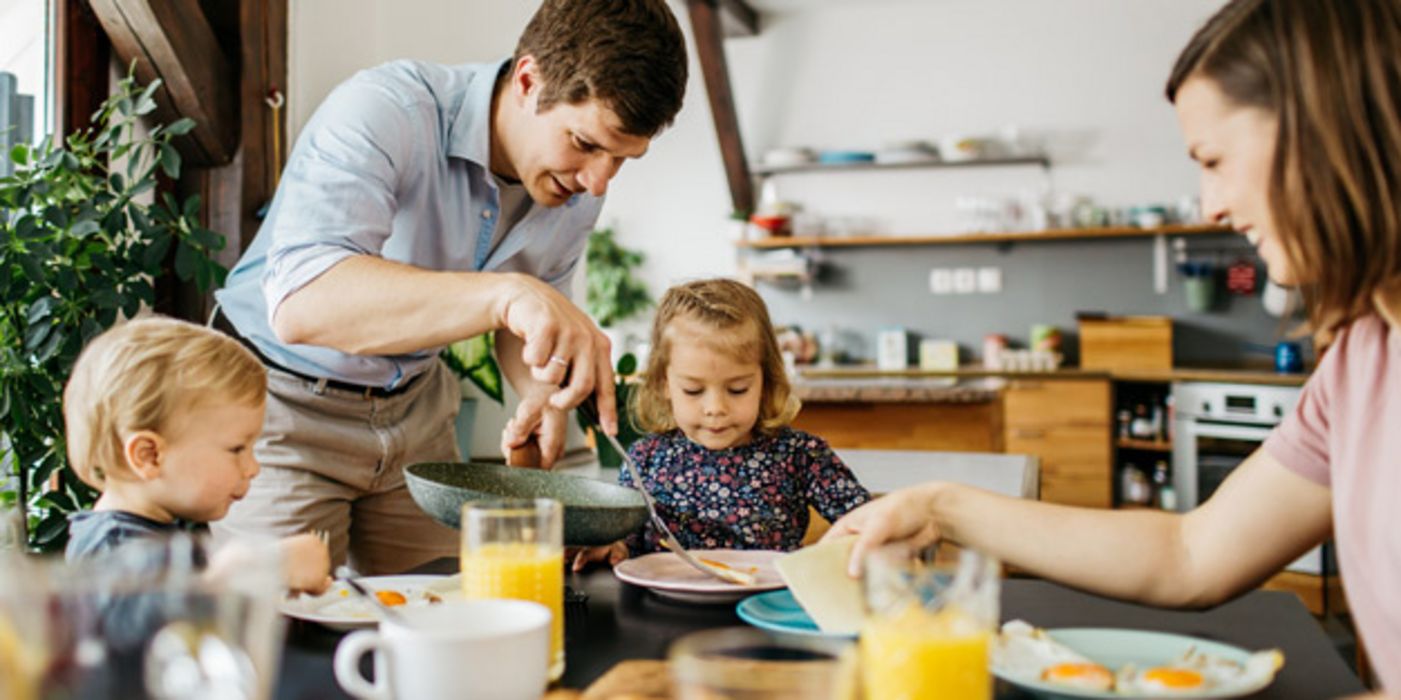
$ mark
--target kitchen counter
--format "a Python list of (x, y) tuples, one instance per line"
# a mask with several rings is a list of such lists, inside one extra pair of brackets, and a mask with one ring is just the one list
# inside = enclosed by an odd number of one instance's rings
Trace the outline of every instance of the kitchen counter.
[[(796, 387), (819, 386), (824, 382), (843, 381), (849, 386), (882, 387), (887, 382), (906, 381), (959, 380), (958, 386), (975, 379), (1013, 379), (1069, 380), (1102, 378), (1115, 381), (1154, 382), (1201, 381), (1289, 386), (1302, 386), (1308, 378), (1308, 373), (1280, 374), (1267, 368), (1251, 367), (1177, 367), (1170, 370), (1107, 370), (1067, 368), (1046, 372), (1017, 372), (990, 370), (975, 366), (967, 366), (951, 371), (902, 370), (882, 371), (870, 366), (811, 368), (801, 368)], [(851, 398), (846, 401), (870, 400)]]
[(996, 400), (1005, 382), (998, 377), (966, 378), (943, 376), (895, 376), (811, 377), (805, 376), (792, 384), (798, 398), (805, 402), (860, 402), (883, 403), (917, 402), (924, 403), (978, 403)]

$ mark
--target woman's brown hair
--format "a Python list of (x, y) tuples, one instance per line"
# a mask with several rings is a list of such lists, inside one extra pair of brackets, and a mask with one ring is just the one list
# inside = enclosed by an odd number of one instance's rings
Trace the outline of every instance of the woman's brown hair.
[(665, 0), (544, 0), (519, 39), (513, 63), (528, 55), (533, 56), (540, 67), (544, 85), (536, 108), (543, 112), (558, 103), (577, 104), (596, 97), (618, 115), (625, 133), (651, 138), (672, 121), (682, 105), (688, 72), (684, 37)]
[(1326, 341), (1348, 323), (1373, 311), (1373, 293), (1395, 281), (1401, 270), (1401, 3), (1396, 0), (1235, 0), (1227, 4), (1198, 31), (1181, 53), (1166, 86), (1167, 99), (1174, 101), (1184, 82), (1198, 75), (1212, 80), (1228, 99), (1241, 106), (1264, 109), (1277, 116), (1279, 123), (1268, 196), (1277, 233), (1290, 264), (1299, 278), (1309, 312), (1309, 327), (1318, 339)]
[(673, 287), (661, 298), (651, 334), (651, 350), (644, 380), (632, 394), (632, 410), (637, 426), (647, 432), (666, 432), (678, 427), (668, 399), (667, 376), (673, 341), (670, 331), (675, 320), (685, 319), (704, 325), (716, 331), (704, 342), (715, 350), (745, 361), (757, 361), (761, 368), (762, 384), (759, 415), (754, 432), (770, 434), (790, 424), (800, 409), (800, 403), (793, 393), (765, 304), (754, 290), (734, 280), (717, 278), (695, 281)]

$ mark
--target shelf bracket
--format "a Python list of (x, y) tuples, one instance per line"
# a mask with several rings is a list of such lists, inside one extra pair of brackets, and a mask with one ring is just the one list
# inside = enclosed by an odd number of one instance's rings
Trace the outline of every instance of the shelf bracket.
[(693, 32), (731, 195), (733, 211), (749, 213), (754, 209), (754, 188), (743, 146), (728, 70), (724, 46), (725, 32), (723, 15), (743, 14), (738, 8), (748, 9), (753, 28), (757, 31), (757, 15), (741, 0), (689, 0), (688, 4)]

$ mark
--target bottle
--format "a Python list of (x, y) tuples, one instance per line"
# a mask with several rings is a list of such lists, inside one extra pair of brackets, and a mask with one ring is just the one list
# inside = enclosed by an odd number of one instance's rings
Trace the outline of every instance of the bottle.
[(1165, 428), (1165, 440), (1171, 442), (1174, 438), (1175, 404), (1175, 400), (1172, 394), (1168, 394), (1164, 400), (1164, 404), (1166, 413)]
[(1151, 439), (1162, 441), (1164, 438), (1164, 426), (1165, 422), (1164, 417), (1165, 413), (1162, 404), (1158, 402), (1153, 403), (1150, 422), (1151, 424)]
[(1132, 421), (1130, 430), (1131, 436), (1136, 439), (1151, 439), (1153, 432), (1152, 423), (1148, 413), (1148, 407), (1144, 404), (1140, 403), (1135, 406), (1134, 413), (1134, 417)]
[(1159, 460), (1155, 463), (1152, 478), (1155, 505), (1159, 508), (1165, 510), (1175, 509), (1175, 491), (1170, 497), (1172, 501), (1172, 508), (1169, 508), (1164, 502), (1164, 493), (1172, 489), (1168, 477), (1168, 467), (1165, 460)]
[(1131, 437), (1130, 426), (1132, 419), (1132, 413), (1127, 409), (1120, 409), (1117, 414), (1117, 433), (1119, 437), (1127, 439)]
[(1125, 465), (1121, 472), (1120, 499), (1123, 504), (1146, 505), (1151, 501), (1151, 487), (1148, 479), (1144, 472), (1133, 464), (1129, 463)]

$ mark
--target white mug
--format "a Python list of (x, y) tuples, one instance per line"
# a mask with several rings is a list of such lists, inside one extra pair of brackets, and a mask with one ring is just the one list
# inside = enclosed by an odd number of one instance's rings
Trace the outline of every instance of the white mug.
[[(388, 619), (381, 622), (378, 630), (355, 631), (341, 641), (335, 653), (334, 670), (338, 682), (347, 693), (362, 700), (433, 700), (439, 698), (461, 700), (533, 700), (543, 695), (547, 685), (550, 611), (539, 603), (500, 599), (451, 601), (419, 608), (396, 610), (404, 622)], [(375, 651), (375, 680), (372, 684), (359, 672), (360, 659), (369, 651)]]

